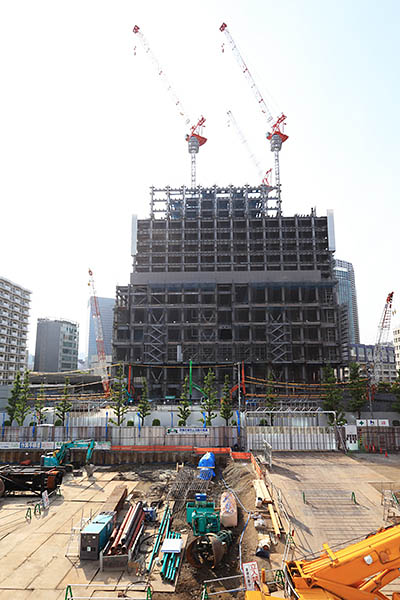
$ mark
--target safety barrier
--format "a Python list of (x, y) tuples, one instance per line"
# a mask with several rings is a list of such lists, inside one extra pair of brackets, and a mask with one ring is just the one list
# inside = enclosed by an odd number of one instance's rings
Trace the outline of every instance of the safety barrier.
[(250, 454), (252, 453), (244, 452), (231, 452), (230, 454), (233, 460), (250, 460), (252, 455)]

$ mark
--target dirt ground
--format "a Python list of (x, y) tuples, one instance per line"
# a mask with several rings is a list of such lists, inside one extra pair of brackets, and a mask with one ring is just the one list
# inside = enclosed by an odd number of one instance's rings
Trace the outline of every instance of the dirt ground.
[[(60, 600), (64, 599), (66, 582), (130, 582), (130, 576), (125, 573), (102, 576), (97, 564), (72, 566), (64, 557), (72, 520), (78, 519), (82, 508), (97, 511), (115, 485), (126, 481), (134, 499), (140, 499), (158, 506), (161, 517), (176, 476), (175, 465), (144, 465), (125, 466), (117, 472), (107, 468), (99, 469), (91, 486), (86, 480), (68, 481), (63, 488), (63, 496), (51, 507), (48, 517), (33, 521), (29, 526), (24, 521), (24, 514), (33, 498), (19, 496), (0, 500), (0, 597), (9, 600)], [(400, 489), (400, 455), (358, 454), (347, 456), (337, 453), (280, 453), (276, 452), (270, 478), (283, 492), (300, 537), (299, 542), (305, 549), (316, 550), (332, 535), (335, 539), (346, 535), (346, 522), (356, 529), (365, 527), (368, 532), (382, 523), (381, 490), (387, 488)], [(218, 506), (221, 494), (227, 487), (234, 490), (243, 506), (238, 507), (238, 525), (234, 531), (234, 540), (225, 558), (215, 570), (205, 567), (196, 570), (184, 559), (181, 569), (175, 593), (154, 592), (153, 600), (200, 600), (203, 581), (239, 574), (239, 539), (244, 529), (241, 551), (243, 563), (254, 560), (259, 537), (248, 512), (255, 513), (254, 473), (250, 462), (234, 462), (230, 460), (225, 466), (217, 467), (216, 476), (208, 488), (208, 499), (214, 499)], [(340, 509), (334, 505), (326, 523), (320, 520), (324, 512), (315, 500), (315, 492), (354, 490), (359, 503), (357, 507), (342, 502)], [(187, 522), (183, 502), (177, 502), (172, 528), (189, 536), (188, 543), (194, 538)], [(258, 559), (259, 566), (267, 569), (280, 568), (284, 544), (278, 541), (270, 560)], [(233, 594), (216, 594), (219, 600), (244, 599), (244, 593)], [(314, 492), (314, 500), (305, 504), (302, 499), (304, 489), (309, 499)], [(238, 580), (227, 582), (227, 589), (241, 584)], [(211, 584), (208, 588), (209, 592), (221, 590), (221, 586)], [(144, 545), (140, 559), (143, 563), (146, 557)], [(391, 591), (400, 591), (396, 584)], [(16, 515), (21, 522), (15, 525)], [(47, 574), (54, 580), (54, 587)]]

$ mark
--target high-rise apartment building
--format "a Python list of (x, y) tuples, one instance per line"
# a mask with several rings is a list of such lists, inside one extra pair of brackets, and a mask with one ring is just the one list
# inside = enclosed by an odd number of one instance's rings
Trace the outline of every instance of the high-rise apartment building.
[(62, 320), (43, 319), (38, 318), (34, 367), (34, 371), (39, 372), (58, 372), (76, 370), (78, 365), (78, 353), (79, 337), (78, 324), (73, 322)]
[(338, 298), (339, 304), (346, 306), (348, 329), (349, 344), (360, 344), (359, 324), (357, 300), (354, 269), (352, 263), (346, 261), (335, 259), (334, 274), (338, 281)]
[(400, 369), (400, 324), (398, 327), (394, 328), (393, 333), (393, 338), (395, 353), (395, 360), (397, 373)]
[[(115, 302), (114, 298), (97, 297), (100, 314), (103, 333), (105, 354), (107, 363), (111, 365), (112, 357), (112, 343), (113, 321), (113, 314)], [(91, 367), (98, 362), (96, 339), (96, 331), (94, 313), (93, 296), (90, 299), (90, 321), (89, 328), (88, 351), (88, 366)]]
[(17, 372), (22, 371), (26, 368), (28, 327), (31, 292), (25, 288), (3, 277), (0, 277), (0, 385), (12, 384)]
[[(381, 366), (377, 374), (379, 382), (386, 382), (393, 383), (396, 378), (395, 347), (390, 343), (381, 347)], [(372, 374), (373, 370), (374, 345), (358, 344), (350, 344), (350, 362), (356, 362), (367, 370)]]
[(265, 187), (176, 188), (151, 189), (150, 218), (137, 220), (137, 245), (130, 285), (117, 288), (113, 344), (113, 361), (132, 365), (133, 375), (140, 388), (140, 376), (145, 376), (153, 397), (178, 396), (189, 362), (193, 361), (193, 380), (200, 384), (209, 367), (215, 369), (218, 383), (222, 384), (226, 374), (235, 382), (237, 376), (236, 365), (244, 360), (246, 375), (263, 378), (270, 372), (280, 381), (320, 382), (323, 365), (341, 366), (343, 352), (340, 309), (337, 301), (328, 218), (317, 216), (313, 210), (309, 215), (281, 216), (280, 210), (270, 214)]

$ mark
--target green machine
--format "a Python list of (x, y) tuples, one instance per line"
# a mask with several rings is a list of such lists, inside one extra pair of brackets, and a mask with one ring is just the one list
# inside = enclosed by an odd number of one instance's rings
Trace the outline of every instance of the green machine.
[(187, 502), (186, 507), (186, 511), (187, 523), (191, 524), (195, 536), (211, 533), (218, 533), (220, 530), (220, 514), (215, 509), (215, 503), (207, 500), (196, 500)]

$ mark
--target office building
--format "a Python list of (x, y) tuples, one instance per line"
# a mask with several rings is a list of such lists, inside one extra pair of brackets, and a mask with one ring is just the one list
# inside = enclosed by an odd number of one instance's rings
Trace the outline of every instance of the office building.
[(78, 351), (79, 339), (78, 324), (74, 322), (62, 320), (52, 320), (44, 318), (39, 318), (37, 325), (37, 330), (34, 369), (37, 372), (53, 372), (72, 371), (77, 369), (78, 363)]
[(359, 344), (360, 342), (359, 325), (357, 299), (354, 270), (352, 263), (346, 261), (335, 259), (334, 275), (338, 281), (338, 288), (337, 288), (339, 304), (344, 305), (346, 308), (348, 325), (348, 339), (350, 344)]
[(219, 386), (227, 375), (236, 382), (236, 365), (244, 360), (246, 375), (263, 378), (269, 373), (281, 381), (316, 382), (321, 380), (323, 366), (327, 364), (337, 367), (342, 364), (343, 344), (340, 309), (337, 300), (332, 257), (333, 246), (328, 231), (334, 229), (331, 217), (318, 217), (313, 209), (309, 215), (282, 216), (280, 210), (269, 206), (268, 187), (180, 188), (151, 189), (150, 218), (137, 220), (137, 240), (130, 285), (117, 287), (113, 342), (113, 361), (132, 365), (134, 379), (140, 387), (140, 376), (145, 376), (153, 397), (178, 396), (189, 362), (201, 367), (193, 370), (193, 377), (199, 384), (210, 367), (215, 369)]
[(25, 288), (3, 277), (0, 277), (0, 385), (7, 385), (12, 383), (18, 371), (23, 372), (27, 366), (27, 344), (30, 301), (31, 292)]
[[(112, 342), (113, 320), (113, 314), (115, 302), (114, 298), (97, 297), (100, 314), (104, 341), (104, 347), (107, 364), (111, 365), (112, 357)], [(94, 313), (94, 300), (92, 296), (90, 299), (90, 320), (89, 329), (88, 352), (88, 368), (97, 366), (98, 360), (96, 338), (96, 331)]]

